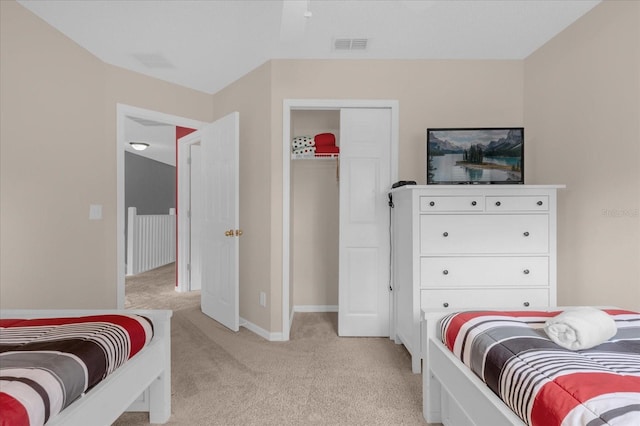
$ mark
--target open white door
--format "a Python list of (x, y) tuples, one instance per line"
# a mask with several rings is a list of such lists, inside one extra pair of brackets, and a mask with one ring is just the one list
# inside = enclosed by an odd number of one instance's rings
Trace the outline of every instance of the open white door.
[(391, 155), (391, 109), (387, 108), (341, 108), (340, 197), (339, 278), (339, 312), (338, 331), (340, 336), (389, 336), (389, 223), (387, 192), (391, 185), (391, 171), (389, 159)]
[[(177, 144), (199, 145), (200, 162), (198, 166), (201, 181), (195, 185), (200, 187), (199, 202), (189, 205), (200, 210), (189, 212), (186, 216), (197, 217), (199, 232), (199, 244), (184, 245), (184, 250), (191, 250), (190, 258), (198, 259), (197, 264), (190, 264), (191, 274), (199, 276), (201, 284), (201, 308), (204, 313), (235, 332), (239, 330), (239, 237), (241, 233), (239, 225), (239, 114), (234, 112), (180, 139)], [(180, 200), (184, 200), (185, 194), (179, 194)], [(199, 271), (193, 271), (193, 267), (198, 267)], [(194, 255), (193, 250), (200, 250)], [(179, 171), (181, 177), (185, 175)]]

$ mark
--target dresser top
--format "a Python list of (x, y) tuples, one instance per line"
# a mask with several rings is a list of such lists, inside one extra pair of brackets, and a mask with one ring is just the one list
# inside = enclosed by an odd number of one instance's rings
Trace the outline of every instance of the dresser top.
[(436, 193), (440, 194), (447, 193), (459, 193), (464, 192), (468, 193), (473, 192), (491, 193), (498, 192), (507, 192), (511, 193), (520, 191), (524, 192), (528, 192), (532, 190), (553, 190), (566, 188), (565, 184), (541, 185), (530, 185), (492, 184), (459, 184), (455, 185), (407, 185), (391, 189), (389, 192), (393, 193), (409, 191), (419, 191)]

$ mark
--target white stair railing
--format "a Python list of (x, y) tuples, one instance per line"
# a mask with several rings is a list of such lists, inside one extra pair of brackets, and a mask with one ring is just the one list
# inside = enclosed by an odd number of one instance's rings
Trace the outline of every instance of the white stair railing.
[(129, 207), (127, 225), (127, 275), (134, 275), (174, 262), (176, 257), (176, 222), (175, 209), (171, 208), (168, 215), (137, 215), (136, 207)]

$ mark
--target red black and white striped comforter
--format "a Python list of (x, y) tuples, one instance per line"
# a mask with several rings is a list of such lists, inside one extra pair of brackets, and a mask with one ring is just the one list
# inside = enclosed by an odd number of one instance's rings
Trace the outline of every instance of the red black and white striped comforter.
[(150, 321), (143, 317), (135, 315), (98, 315), (84, 317), (36, 319), (0, 319), (0, 425), (42, 425), (140, 351), (152, 339), (153, 331)]
[(443, 343), (479, 377), (527, 424), (537, 426), (571, 425), (582, 426), (617, 425), (640, 425), (640, 313), (620, 310), (604, 310), (614, 318), (617, 326), (617, 334), (607, 342), (587, 350), (571, 351), (558, 346), (547, 337), (543, 328), (546, 320), (561, 313), (532, 311), (514, 312), (491, 311), (463, 312), (449, 315), (441, 320), (440, 329)]

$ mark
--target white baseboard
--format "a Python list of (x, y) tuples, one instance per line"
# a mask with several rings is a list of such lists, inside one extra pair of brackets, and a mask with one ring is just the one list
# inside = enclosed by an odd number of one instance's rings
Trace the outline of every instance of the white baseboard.
[(282, 332), (270, 332), (245, 319), (240, 316), (240, 326), (245, 328), (260, 336), (269, 341), (283, 341), (283, 336)]
[[(240, 318), (240, 326), (247, 329), (269, 341), (284, 341), (282, 332), (270, 332), (260, 327), (241, 317)], [(291, 328), (294, 316), (296, 312), (306, 313), (317, 312), (338, 312), (338, 305), (295, 305), (291, 311), (289, 327)]]

